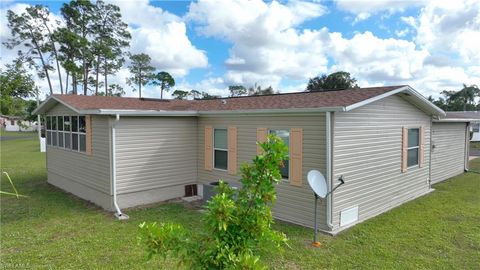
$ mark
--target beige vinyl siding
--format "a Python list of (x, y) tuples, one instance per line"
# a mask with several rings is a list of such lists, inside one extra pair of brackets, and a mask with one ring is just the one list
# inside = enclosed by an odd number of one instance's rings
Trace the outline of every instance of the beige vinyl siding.
[[(240, 174), (240, 170), (236, 176), (229, 175), (227, 171), (214, 169), (210, 171), (204, 169), (204, 130), (206, 125), (215, 128), (237, 127), (237, 165), (239, 169), (243, 162), (250, 162), (257, 152), (256, 142), (257, 136), (257, 128), (282, 129), (303, 128), (303, 187), (292, 186), (289, 182), (282, 181), (277, 188), (277, 202), (273, 209), (274, 216), (279, 219), (310, 227), (313, 227), (313, 218), (314, 196), (307, 183), (306, 176), (309, 170), (316, 169), (325, 174), (326, 153), (325, 136), (325, 113), (320, 113), (313, 115), (294, 115), (290, 114), (280, 115), (253, 115), (219, 116), (211, 117), (203, 116), (199, 117), (198, 128), (198, 177), (199, 183), (204, 184), (222, 179), (229, 181), (238, 181)], [(326, 229), (325, 206), (323, 200), (319, 205), (319, 218), (320, 228)]]
[(57, 104), (46, 113), (46, 115), (78, 115), (77, 113), (62, 104)]
[[(144, 191), (154, 189), (196, 183), (197, 162), (197, 126), (195, 118), (188, 117), (122, 117), (116, 127), (117, 190), (119, 194)], [(183, 196), (184, 194), (175, 193), (175, 197)]]
[[(111, 193), (110, 176), (110, 139), (109, 120), (107, 116), (92, 116), (92, 155), (63, 149), (57, 147), (47, 146), (47, 161), (48, 181), (53, 184), (85, 199), (96, 202), (106, 209), (111, 209), (110, 198)], [(47, 115), (74, 115), (74, 112), (62, 105), (57, 105), (48, 112)], [(102, 195), (102, 199), (97, 197)], [(71, 189), (68, 187), (76, 187)]]
[(333, 176), (334, 182), (343, 174), (346, 183), (333, 193), (333, 208), (332, 219), (334, 230), (340, 230), (340, 211), (356, 206), (359, 206), (359, 222), (372, 217), (415, 197), (422, 195), (429, 191), (429, 153), (425, 151), (423, 167), (413, 167), (402, 173), (401, 167), (402, 159), (402, 127), (413, 128), (425, 127), (425, 149), (430, 149), (430, 117), (399, 96), (392, 96), (348, 112), (334, 113), (333, 158)]
[(465, 143), (466, 123), (433, 123), (432, 138), (433, 149), (432, 150), (432, 183), (436, 183), (457, 175), (464, 172), (465, 152)]

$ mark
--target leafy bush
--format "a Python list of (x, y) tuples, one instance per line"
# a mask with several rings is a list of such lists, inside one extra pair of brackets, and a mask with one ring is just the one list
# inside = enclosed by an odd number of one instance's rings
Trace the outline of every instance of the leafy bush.
[(150, 258), (154, 255), (159, 255), (164, 259), (170, 256), (178, 258), (180, 264), (189, 269), (261, 269), (265, 268), (260, 259), (259, 252), (276, 250), (288, 243), (285, 235), (272, 229), (273, 220), (270, 207), (276, 200), (275, 185), (280, 181), (281, 177), (279, 168), (288, 157), (287, 152), (288, 150), (282, 139), (274, 135), (268, 135), (266, 143), (257, 143), (263, 148), (263, 153), (255, 157), (252, 164), (244, 164), (241, 168), (241, 179), (242, 187), (238, 190), (232, 189), (229, 185), (222, 181), (217, 189), (218, 193), (208, 202), (204, 222), (204, 228), (194, 233), (190, 232), (180, 225), (168, 223), (159, 224), (155, 223), (148, 224), (144, 222), (140, 226), (139, 242), (144, 245)]

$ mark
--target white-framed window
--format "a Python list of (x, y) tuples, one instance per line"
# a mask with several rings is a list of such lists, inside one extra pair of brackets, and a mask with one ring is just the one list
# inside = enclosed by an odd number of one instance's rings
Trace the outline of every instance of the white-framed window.
[(475, 132), (480, 132), (480, 123), (474, 123), (472, 126), (472, 131)]
[(63, 116), (57, 116), (58, 136), (58, 147), (63, 148), (64, 148), (64, 125)]
[(58, 139), (57, 122), (57, 117), (55, 116), (51, 116), (51, 135), (52, 139), (51, 140), (52, 146), (57, 146)]
[(227, 129), (214, 129), (214, 145), (213, 149), (214, 153), (214, 167), (215, 169), (226, 170), (228, 169), (228, 133)]
[(45, 118), (46, 126), (46, 135), (45, 133), (46, 137), (47, 145), (52, 145), (51, 140), (52, 139), (51, 132), (51, 118), (50, 116), (46, 116)]
[(85, 116), (45, 116), (46, 126), (46, 135), (47, 145), (65, 149), (75, 151), (82, 152), (86, 152), (86, 127)]
[[(269, 134), (274, 134), (281, 138), (284, 142), (289, 149), (290, 135), (290, 131), (288, 130), (269, 130)], [(289, 160), (284, 160), (283, 162), (283, 166), (280, 167), (280, 172), (283, 179), (288, 180), (289, 178), (289, 173), (290, 167)]]
[(412, 128), (408, 129), (408, 140), (407, 167), (411, 167), (418, 166), (419, 164), (419, 155), (420, 129), (418, 128)]
[(63, 116), (64, 136), (64, 148), (67, 149), (71, 149), (71, 117), (69, 116)]

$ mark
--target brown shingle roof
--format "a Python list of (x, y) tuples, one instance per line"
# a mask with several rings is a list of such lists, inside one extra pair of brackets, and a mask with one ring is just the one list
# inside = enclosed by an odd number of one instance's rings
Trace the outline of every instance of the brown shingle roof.
[(252, 96), (229, 98), (224, 98), (212, 100), (161, 100), (96, 96), (70, 95), (55, 95), (53, 96), (78, 110), (92, 110), (96, 109), (115, 110), (141, 110), (174, 111), (191, 111), (244, 110), (267, 109), (287, 109), (340, 107), (352, 105), (399, 88), (404, 86), (390, 86), (386, 87), (376, 87), (351, 89), (319, 92), (306, 92), (257, 96)]

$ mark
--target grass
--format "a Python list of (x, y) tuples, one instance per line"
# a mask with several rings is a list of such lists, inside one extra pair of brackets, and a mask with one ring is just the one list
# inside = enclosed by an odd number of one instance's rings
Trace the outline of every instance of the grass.
[[(23, 199), (1, 196), (1, 268), (66, 269), (176, 269), (173, 259), (164, 262), (157, 259), (147, 261), (142, 248), (136, 244), (137, 226), (143, 221), (175, 222), (183, 224), (192, 230), (201, 228), (201, 213), (180, 204), (160, 204), (145, 208), (130, 209), (126, 211), (130, 218), (127, 222), (118, 222), (112, 215), (46, 183), (45, 155), (38, 152), (38, 144), (35, 139), (6, 141), (1, 143), (1, 168), (10, 174), (20, 193), (30, 197)], [(480, 174), (467, 173), (434, 186), (436, 191), (356, 226), (333, 237), (321, 235), (322, 247), (313, 249), (309, 245), (312, 235), (312, 230), (280, 222), (274, 227), (286, 233), (290, 240), (291, 248), (265, 258), (272, 269), (454, 269), (480, 269)], [(12, 191), (3, 176), (0, 188), (5, 191)]]
[(470, 149), (476, 150), (480, 150), (480, 142), (470, 142)]
[(33, 137), (37, 135), (37, 133), (36, 131), (30, 132), (18, 132), (6, 131), (2, 128), (0, 128), (0, 136), (18, 137)]
[[(469, 166), (469, 170), (472, 171), (480, 173), (480, 157), (478, 158), (476, 158), (470, 161)], [(480, 178), (480, 175), (479, 176)]]

